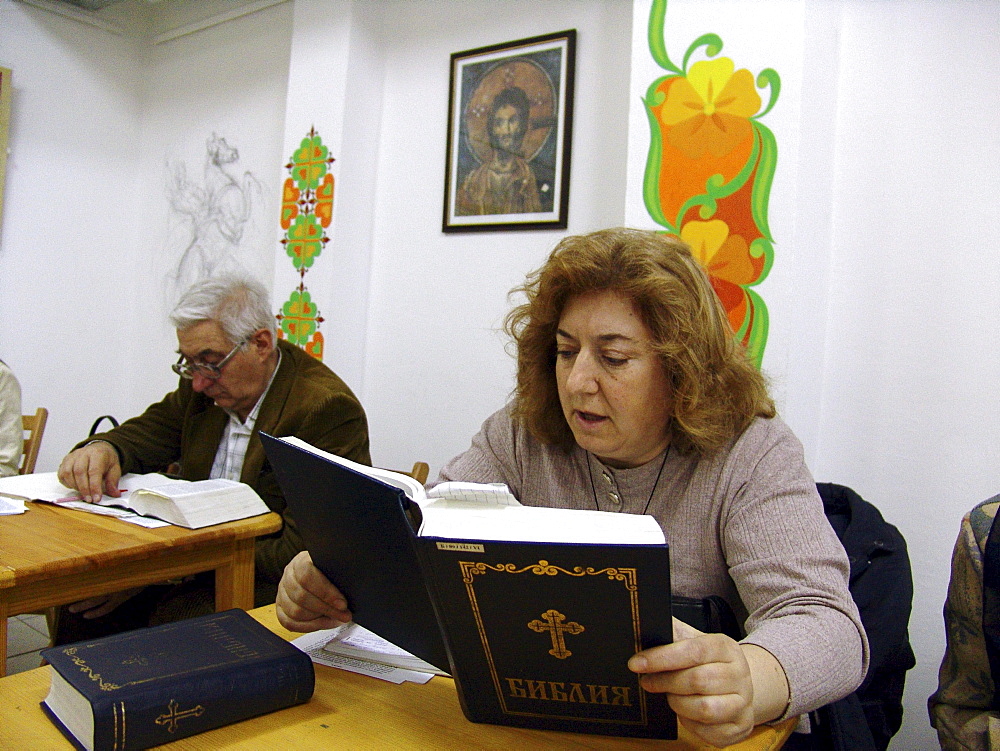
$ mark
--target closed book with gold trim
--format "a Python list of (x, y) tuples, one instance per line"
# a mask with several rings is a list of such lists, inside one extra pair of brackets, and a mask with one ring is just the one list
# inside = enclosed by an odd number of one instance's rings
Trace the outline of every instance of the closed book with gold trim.
[(620, 545), (474, 541), (421, 537), (426, 577), (431, 581), (445, 639), (454, 660), (454, 671), (464, 712), (471, 721), (546, 729), (630, 736), (676, 738), (675, 718), (663, 694), (647, 693), (639, 686), (639, 676), (627, 669), (628, 658), (640, 650), (671, 642), (672, 633), (667, 545)]
[(218, 727), (308, 701), (314, 691), (314, 670), (309, 656), (256, 621), (243, 610), (235, 609), (200, 617), (42, 650), (42, 655), (50, 664), (52, 687), (41, 707), (76, 747), (95, 751), (129, 751), (157, 746)]
[(663, 694), (646, 693), (626, 664), (636, 651), (672, 642), (669, 549), (653, 517), (522, 506), (493, 487), (459, 488), (477, 494), (474, 501), (442, 494), (440, 485), (426, 493), (420, 484), (397, 473), (360, 466), (291, 438), (277, 439), (261, 433), (265, 451), (315, 564), (344, 593), (356, 622), (453, 676), (465, 716), (472, 721), (543, 729), (639, 737), (676, 738), (676, 719)]

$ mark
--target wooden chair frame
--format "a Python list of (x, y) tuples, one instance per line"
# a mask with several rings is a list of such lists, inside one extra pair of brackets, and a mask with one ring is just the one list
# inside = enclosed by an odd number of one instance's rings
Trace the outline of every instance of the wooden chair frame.
[(426, 483), (429, 473), (429, 465), (425, 462), (415, 462), (411, 470), (390, 470), (402, 474), (407, 475), (413, 478), (422, 484)]
[(412, 469), (408, 474), (422, 484), (426, 483), (429, 472), (429, 465), (425, 462), (415, 462)]
[(22, 457), (18, 474), (33, 474), (36, 463), (49, 411), (43, 407), (39, 407), (34, 415), (22, 415), (22, 428), (29, 435), (23, 440)]

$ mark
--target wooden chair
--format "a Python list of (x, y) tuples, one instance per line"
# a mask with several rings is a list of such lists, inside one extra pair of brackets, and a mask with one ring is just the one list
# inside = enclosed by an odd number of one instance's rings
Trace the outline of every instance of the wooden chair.
[(18, 474), (28, 474), (33, 473), (38, 455), (42, 438), (47, 420), (48, 412), (47, 408), (39, 407), (34, 415), (22, 415), (22, 425), (26, 435), (23, 442), (22, 457)]
[(391, 470), (398, 473), (410, 476), (422, 484), (426, 483), (429, 472), (429, 465), (425, 462), (415, 462), (411, 470), (410, 471), (400, 470)]
[[(39, 407), (34, 415), (22, 415), (22, 428), (26, 435), (23, 440), (21, 461), (18, 474), (33, 474), (48, 416), (48, 409)], [(50, 646), (52, 646), (52, 636), (55, 632), (56, 607), (35, 612), (45, 614), (50, 636)]]
[(429, 465), (425, 462), (415, 462), (412, 469), (408, 474), (422, 484), (426, 483), (429, 472)]

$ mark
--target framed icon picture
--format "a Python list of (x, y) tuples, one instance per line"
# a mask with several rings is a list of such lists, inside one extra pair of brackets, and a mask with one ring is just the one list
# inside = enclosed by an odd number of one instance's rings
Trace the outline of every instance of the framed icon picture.
[(456, 232), (567, 228), (576, 30), (560, 32), (452, 54), (451, 61), (443, 232)]

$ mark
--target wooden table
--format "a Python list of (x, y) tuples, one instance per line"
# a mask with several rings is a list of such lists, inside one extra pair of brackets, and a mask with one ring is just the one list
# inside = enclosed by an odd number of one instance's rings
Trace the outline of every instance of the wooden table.
[[(254, 607), (254, 539), (279, 530), (282, 522), (279, 515), (272, 513), (194, 530), (173, 526), (149, 529), (108, 517), (37, 502), (29, 504), (26, 514), (0, 517), (0, 655), (7, 655), (7, 617), (105, 594), (215, 569), (216, 610)], [(5, 674), (6, 660), (0, 660), (0, 677)]]
[[(406, 682), (400, 685), (316, 664), (316, 691), (310, 702), (197, 735), (160, 747), (166, 749), (257, 749), (318, 748), (373, 749), (400, 748), (427, 749), (490, 749), (501, 751), (516, 749), (661, 749), (665, 751), (707, 751), (713, 747), (696, 742), (682, 727), (680, 741), (620, 738), (534, 730), (471, 723), (463, 717), (452, 679), (436, 677), (424, 686)], [(49, 668), (44, 667), (0, 679), (0, 748), (29, 748), (38, 751), (70, 749), (70, 745), (39, 708), (49, 689)], [(744, 751), (768, 751), (779, 748), (793, 728), (795, 719), (774, 727), (759, 727), (745, 742), (728, 748)], [(288, 640), (298, 636), (279, 627), (273, 605), (252, 611), (253, 616)]]

